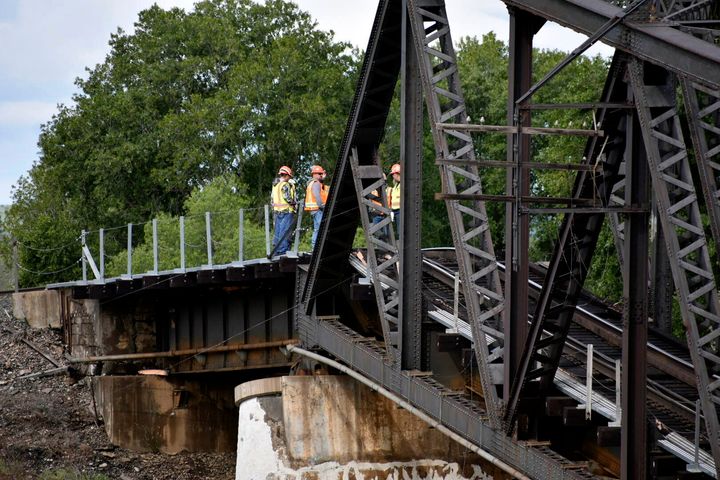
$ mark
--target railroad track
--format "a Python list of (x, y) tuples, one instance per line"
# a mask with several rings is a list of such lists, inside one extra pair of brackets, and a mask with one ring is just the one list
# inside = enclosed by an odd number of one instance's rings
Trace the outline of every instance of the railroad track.
[[(694, 370), (687, 347), (679, 341), (651, 327), (648, 332), (648, 416), (667, 441), (662, 446), (687, 461), (687, 449), (694, 443), (695, 425), (695, 403), (698, 397)], [(560, 366), (562, 376), (572, 378), (561, 382), (573, 381), (580, 385), (585, 385), (587, 345), (592, 343), (594, 352), (593, 365), (593, 399), (596, 394), (615, 402), (615, 365), (622, 355), (622, 312), (584, 291), (579, 299), (575, 315), (563, 353)], [(458, 269), (453, 249), (429, 249), (424, 251), (423, 270), (424, 294), (429, 304), (452, 315), (454, 307), (454, 276)], [(532, 265), (530, 275), (530, 312), (534, 310), (534, 302), (539, 295), (545, 271), (541, 266)], [(614, 403), (610, 405), (598, 405), (598, 411), (609, 419), (614, 421)], [(458, 315), (460, 319), (467, 319), (462, 291), (460, 289)], [(703, 424), (701, 431), (701, 448), (709, 450)], [(706, 473), (711, 474), (711, 465), (706, 465)], [(706, 455), (705, 460), (711, 463), (712, 457)]]

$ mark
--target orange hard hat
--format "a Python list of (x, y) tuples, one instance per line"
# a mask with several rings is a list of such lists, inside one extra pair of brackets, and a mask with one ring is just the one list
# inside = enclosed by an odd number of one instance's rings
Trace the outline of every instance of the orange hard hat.
[(293, 173), (291, 168), (287, 166), (281, 166), (278, 172), (278, 175), (286, 175), (293, 176)]
[(324, 174), (326, 173), (322, 166), (317, 165), (313, 165), (311, 168), (311, 174)]
[(390, 173), (393, 174), (400, 174), (400, 171), (401, 167), (399, 163), (395, 163), (397, 164), (392, 165)]

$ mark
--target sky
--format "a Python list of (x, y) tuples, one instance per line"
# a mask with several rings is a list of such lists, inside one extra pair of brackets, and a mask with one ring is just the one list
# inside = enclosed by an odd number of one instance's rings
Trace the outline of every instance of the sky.
[[(0, 0), (0, 123), (0, 205), (12, 204), (12, 187), (32, 166), (38, 158), (37, 141), (41, 125), (51, 119), (59, 104), (71, 105), (73, 94), (79, 92), (73, 81), (78, 77), (86, 78), (86, 70), (102, 62), (109, 51), (108, 39), (119, 28), (131, 33), (139, 12), (155, 3), (164, 8), (178, 7), (191, 10), (195, 0)], [(336, 40), (346, 41), (365, 49), (377, 5), (377, 0), (294, 0), (298, 5), (313, 16), (321, 29), (334, 31)], [(447, 9), (454, 40), (467, 36), (478, 36), (493, 30), (500, 39), (508, 39), (508, 13), (502, 0), (447, 0)], [(547, 24), (535, 38), (534, 46), (571, 51), (586, 38), (554, 24)], [(599, 44), (589, 52), (610, 56), (613, 50)]]

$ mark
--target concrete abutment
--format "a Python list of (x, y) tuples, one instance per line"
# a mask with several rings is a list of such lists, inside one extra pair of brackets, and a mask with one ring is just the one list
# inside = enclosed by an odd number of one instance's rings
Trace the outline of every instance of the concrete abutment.
[(467, 479), (480, 480), (509, 478), (505, 473), (484, 462), (476, 455), (429, 426), (409, 412), (349, 377), (329, 375), (272, 378), (244, 383), (235, 389), (235, 401), (239, 408), (236, 480), (344, 480), (353, 478), (366, 480), (381, 479)]

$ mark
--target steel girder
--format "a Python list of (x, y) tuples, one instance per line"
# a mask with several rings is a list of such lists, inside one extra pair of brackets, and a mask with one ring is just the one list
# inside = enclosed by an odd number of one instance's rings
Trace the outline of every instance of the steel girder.
[(623, 330), (622, 337), (621, 398), (622, 412), (620, 445), (621, 455), (621, 479), (641, 479), (647, 477), (648, 465), (647, 400), (647, 356), (648, 326), (648, 287), (649, 221), (650, 216), (649, 199), (649, 171), (646, 152), (639, 137), (643, 135), (636, 114), (628, 119), (626, 130), (626, 205), (637, 207), (642, 211), (626, 215), (623, 274)]
[[(408, 7), (430, 123), (437, 157), (444, 160), (467, 160), (467, 166), (441, 164), (440, 171), (444, 193), (473, 195), (482, 193), (481, 181), (475, 161), (475, 148), (470, 132), (454, 129), (447, 129), (437, 126), (443, 123), (467, 124), (467, 113), (461, 88), (457, 63), (445, 7), (444, 0), (408, 0)], [(505, 301), (501, 285), (485, 206), (481, 202), (445, 200), (469, 316), (475, 340), (474, 345), (488, 416), (492, 426), (499, 427), (501, 408), (491, 370), (491, 364), (499, 362), (502, 357), (503, 336), (500, 327)], [(484, 340), (488, 335), (495, 340), (490, 347)]]
[[(720, 48), (716, 45), (675, 28), (672, 23), (652, 22), (649, 13), (646, 22), (638, 22), (636, 18), (621, 24), (609, 31), (603, 38), (603, 42), (639, 58), (664, 67), (669, 70), (716, 88), (720, 88)], [(503, 0), (507, 5), (514, 6), (589, 36), (596, 32), (609, 20), (622, 15), (623, 9), (610, 3), (596, 0)]]
[(684, 100), (688, 114), (688, 121), (698, 166), (699, 175), (707, 211), (710, 221), (711, 231), (715, 241), (716, 251), (720, 255), (720, 90), (708, 88), (684, 78), (681, 81)]
[[(511, 432), (514, 427), (514, 417), (518, 401), (523, 395), (529, 381), (540, 380), (540, 392), (546, 391), (552, 384), (578, 300), (591, 263), (604, 218), (604, 213), (588, 214), (569, 213), (565, 215), (537, 304), (527, 341), (521, 357), (519, 370), (515, 377), (505, 412), (506, 431)], [(625, 133), (628, 120), (628, 109), (599, 109), (597, 118), (606, 134), (605, 138), (594, 137), (588, 141), (584, 154), (585, 162), (603, 167), (595, 172), (580, 171), (576, 177), (573, 193), (573, 198), (598, 198), (607, 206), (614, 186), (623, 179), (624, 173), (620, 169), (626, 149)], [(628, 87), (624, 79), (627, 62), (626, 55), (616, 54), (608, 74), (601, 102), (621, 103), (626, 101)]]
[[(399, 302), (400, 289), (399, 280), (399, 253), (395, 240), (395, 234), (391, 218), (391, 211), (387, 204), (385, 178), (378, 156), (374, 156), (373, 164), (361, 166), (357, 150), (353, 149), (350, 159), (351, 169), (358, 201), (362, 227), (365, 233), (367, 248), (367, 272), (373, 284), (387, 355), (393, 364), (398, 360), (399, 327), (400, 323)], [(371, 216), (382, 215), (381, 222), (373, 224)]]
[[(385, 124), (400, 71), (401, 20), (403, 13), (401, 0), (380, 0), (344, 137), (316, 245), (309, 268), (309, 274), (303, 294), (306, 312), (310, 312), (319, 296), (341, 282), (348, 275), (338, 265), (345, 264), (352, 247), (360, 217), (349, 160), (352, 148), (357, 148), (360, 163), (372, 164), (373, 155), (383, 136)], [(324, 302), (317, 302), (318, 308), (325, 307)]]
[[(698, 379), (698, 390), (703, 410), (707, 432), (718, 475), (720, 478), (720, 427), (718, 420), (717, 407), (720, 403), (720, 380), (712, 376), (720, 371), (720, 360), (716, 347), (720, 333), (720, 305), (698, 201), (675, 101), (675, 84), (673, 76), (656, 68), (650, 75), (646, 71), (649, 67), (634, 58), (630, 64), (629, 72), (653, 183), (668, 251), (671, 261), (671, 267), (688, 339), (689, 348)], [(664, 82), (658, 82), (658, 76), (664, 75)]]
[[(423, 349), (422, 326), (424, 317), (422, 295), (422, 254), (421, 249), (423, 158), (423, 108), (422, 85), (419, 77), (417, 53), (414, 48), (412, 33), (407, 13), (403, 15), (402, 32), (402, 56), (400, 106), (401, 115), (400, 124), (401, 139), (400, 148), (400, 159), (402, 175), (401, 201), (402, 209), (400, 230), (401, 248), (400, 273), (400, 305), (401, 369), (406, 370), (423, 370)], [(403, 11), (407, 12), (407, 0), (403, 0)]]

